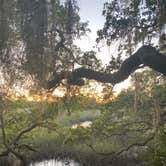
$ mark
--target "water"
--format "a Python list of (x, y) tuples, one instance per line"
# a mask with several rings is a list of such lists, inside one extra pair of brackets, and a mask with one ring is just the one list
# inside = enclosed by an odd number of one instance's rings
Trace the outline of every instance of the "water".
[[(80, 166), (79, 164), (72, 160), (57, 160), (51, 159), (53, 160), (46, 160), (41, 162), (37, 162), (29, 165), (30, 166)], [(76, 124), (72, 125), (72, 128), (77, 128), (79, 126), (83, 126), (81, 127), (87, 128), (91, 126), (92, 122), (90, 121), (86, 121), (84, 122), (80, 123), (82, 124)]]
[(30, 164), (30, 166), (78, 166), (80, 165), (72, 160), (45, 160), (45, 161), (33, 163), (34, 164)]
[(86, 122), (82, 122), (81, 124), (76, 124), (72, 125), (72, 128), (78, 128), (76, 127), (81, 126), (85, 128), (91, 127), (92, 123), (92, 121), (84, 121)]

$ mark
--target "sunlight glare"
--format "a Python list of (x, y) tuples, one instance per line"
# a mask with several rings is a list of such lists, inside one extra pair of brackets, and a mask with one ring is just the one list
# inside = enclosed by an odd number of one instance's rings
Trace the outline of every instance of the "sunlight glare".
[(120, 83), (115, 85), (113, 89), (114, 93), (114, 95), (118, 95), (122, 90), (127, 89), (131, 86), (131, 77), (130, 77), (124, 81)]
[(56, 88), (53, 92), (52, 94), (55, 96), (59, 97), (63, 97), (65, 94), (64, 90), (60, 89), (61, 88)]

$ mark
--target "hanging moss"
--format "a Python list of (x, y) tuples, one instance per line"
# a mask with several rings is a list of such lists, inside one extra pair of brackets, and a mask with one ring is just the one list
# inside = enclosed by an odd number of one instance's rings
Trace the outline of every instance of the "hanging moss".
[[(2, 62), (4, 68), (3, 72), (7, 74), (7, 78), (8, 76), (15, 72), (24, 74), (26, 73), (31, 74), (32, 78), (33, 78), (39, 81), (37, 83), (43, 84), (50, 76), (55, 70), (61, 70), (72, 69), (74, 62), (74, 57), (71, 56), (72, 48), (74, 48), (73, 41), (75, 37), (78, 37), (83, 34), (86, 30), (86, 24), (80, 22), (80, 18), (78, 14), (78, 7), (75, 0), (68, 0), (64, 3), (61, 3), (60, 0), (4, 0), (0, 0), (0, 62)], [(68, 57), (65, 61), (64, 57)], [(8, 70), (9, 67), (12, 70)]]
[(18, 3), (19, 8), (21, 17), (21, 29), (23, 40), (25, 41), (28, 54), (29, 53), (36, 54), (42, 54), (44, 51), (44, 47), (46, 43), (47, 39), (47, 5), (46, 0), (39, 0), (41, 1), (33, 0), (19, 0)]
[(7, 46), (6, 45), (9, 35), (8, 35), (9, 33), (9, 26), (7, 20), (7, 11), (6, 4), (5, 0), (0, 0), (0, 49), (1, 59), (2, 57), (2, 53), (3, 49)]

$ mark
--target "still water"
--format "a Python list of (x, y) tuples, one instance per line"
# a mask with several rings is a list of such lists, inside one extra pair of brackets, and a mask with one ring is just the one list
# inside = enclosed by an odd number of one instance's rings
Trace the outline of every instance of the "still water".
[[(41, 162), (37, 162), (29, 165), (30, 166), (80, 166), (79, 164), (72, 160), (57, 160), (51, 159), (53, 160), (46, 160)], [(82, 122), (81, 124), (75, 124), (71, 127), (74, 128), (78, 128), (76, 127), (81, 126), (87, 128), (91, 126), (92, 122), (90, 121), (84, 121), (86, 122)]]
[(49, 160), (47, 161), (38, 162), (31, 164), (29, 165), (31, 166), (78, 166), (80, 165), (72, 160)]

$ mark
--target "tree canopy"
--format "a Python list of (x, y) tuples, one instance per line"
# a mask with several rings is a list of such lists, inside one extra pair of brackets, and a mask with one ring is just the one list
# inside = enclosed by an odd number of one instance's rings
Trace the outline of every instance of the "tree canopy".
[(32, 0), (28, 1), (24, 0), (9, 1), (1, 0), (0, 15), (0, 55), (1, 71), (3, 75), (3, 79), (7, 82), (9, 82), (9, 79), (16, 83), (16, 81), (21, 80), (25, 81), (29, 77), (39, 86), (43, 86), (44, 82), (51, 76), (55, 73), (60, 71), (67, 70), (71, 70), (75, 62), (80, 51), (73, 43), (73, 40), (82, 36), (85, 32), (89, 30), (86, 22), (81, 22), (80, 17), (78, 13), (79, 9), (76, 1), (72, 0), (68, 1), (68, 0), (63, 3), (58, 0), (42, 0), (38, 1), (36, 0)]
[[(79, 68), (72, 72), (68, 72), (58, 73), (55, 78), (48, 82), (48, 89), (53, 87), (62, 80), (66, 78), (68, 79), (68, 83), (76, 85), (84, 85), (82, 78), (93, 79), (102, 82), (115, 84), (120, 82), (126, 79), (132, 73), (138, 69), (142, 68), (147, 66), (165, 75), (166, 73), (166, 61), (165, 50), (166, 46), (165, 31), (165, 26), (166, 22), (165, 17), (166, 5), (165, 1), (160, 0), (159, 2), (147, 0), (143, 1), (138, 0), (138, 1), (133, 0), (131, 1), (115, 0), (110, 2), (106, 2), (104, 5), (103, 14), (106, 19), (105, 23), (102, 29), (98, 31), (98, 38), (96, 39), (97, 43), (98, 43), (104, 40), (110, 46), (113, 42), (117, 41), (119, 42), (118, 55), (113, 55), (109, 65), (107, 65), (106, 70), (102, 70), (98, 71), (85, 68)], [(127, 55), (128, 57), (126, 60), (122, 61), (122, 55)], [(137, 51), (136, 50), (138, 44), (141, 45)], [(156, 45), (156, 40), (158, 41)]]
[[(78, 161), (83, 165), (93, 165), (98, 166), (105, 165), (145, 165), (149, 166), (165, 165), (166, 161), (166, 128), (165, 124), (166, 120), (166, 92), (165, 76), (166, 74), (166, 0), (112, 0), (104, 4), (103, 13), (105, 20), (103, 28), (99, 30), (98, 29), (96, 43), (98, 47), (102, 42), (111, 48), (112, 43), (118, 42), (117, 52), (110, 56), (110, 62), (104, 66), (101, 60), (97, 58), (97, 53), (93, 50), (84, 52), (75, 44), (75, 40), (85, 35), (90, 31), (87, 22), (82, 22), (79, 13), (79, 8), (76, 0), (0, 0), (0, 114), (0, 165), (13, 165), (26, 166), (35, 161), (54, 158), (59, 159), (72, 159)], [(114, 85), (128, 78), (131, 75), (132, 86), (126, 90), (120, 92), (118, 96), (114, 95), (113, 90)], [(9, 95), (11, 89), (23, 89), (21, 96), (14, 94), (15, 100)], [(101, 84), (97, 82), (89, 81), (91, 79), (108, 84)], [(145, 67), (149, 67), (154, 70), (141, 70)], [(147, 163), (146, 155), (152, 155)], [(28, 87), (28, 94), (24, 95), (27, 91), (23, 87)], [(61, 86), (62, 91), (58, 91), (57, 86)], [(82, 122), (86, 122), (87, 126), (85, 128)], [(134, 73), (139, 68), (141, 72)], [(87, 84), (82, 88), (78, 87)]]
[[(72, 42), (89, 31), (87, 22), (81, 22), (77, 1), (73, 0), (67, 0), (63, 3), (58, 0), (42, 0), (38, 1), (34, 0), (24, 1), (26, 0), (7, 1), (1, 0), (0, 17), (0, 54), (1, 70), (4, 80), (11, 85), (16, 80), (21, 80), (25, 81), (28, 76), (38, 86), (46, 87), (45, 85), (48, 80), (47, 88), (52, 88), (57, 86), (61, 83), (63, 79), (67, 78), (70, 84), (80, 85), (84, 84), (82, 78), (94, 79), (101, 82), (106, 82), (115, 84), (124, 80), (132, 73), (136, 70), (141, 67), (147, 66), (165, 75), (166, 57), (164, 54), (165, 44), (165, 13), (166, 5), (164, 0), (154, 1), (148, 0), (140, 1), (142, 0), (134, 1), (114, 0), (110, 2), (105, 2), (103, 10), (103, 15), (106, 20), (103, 28), (97, 32), (98, 36), (96, 40), (99, 43), (104, 40), (109, 47), (112, 42), (119, 41), (118, 55), (112, 55), (110, 62), (105, 68), (97, 58), (95, 51), (83, 52)], [(127, 60), (122, 60), (122, 55), (128, 55)], [(81, 68), (77, 68), (78, 64)]]

